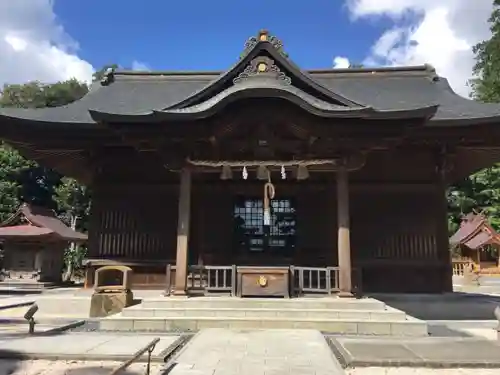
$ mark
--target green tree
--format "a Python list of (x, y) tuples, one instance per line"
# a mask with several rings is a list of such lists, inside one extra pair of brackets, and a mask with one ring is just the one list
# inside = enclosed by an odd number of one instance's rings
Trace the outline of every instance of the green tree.
[[(449, 212), (448, 216), (450, 232), (454, 232), (458, 227), (462, 215), (474, 210), (485, 213), (495, 229), (500, 230), (500, 164), (496, 164), (470, 176), (462, 181), (450, 187), (448, 192)], [(500, 0), (494, 0), (492, 14), (488, 20), (492, 34), (491, 38), (481, 42), (473, 47), (476, 61), (473, 71), (474, 77), (469, 83), (472, 90), (471, 95), (472, 99), (484, 102), (500, 102)]]
[(106, 65), (99, 70), (94, 73), (93, 76), (93, 81), (101, 81), (104, 77), (104, 76), (108, 71), (109, 70), (115, 70), (119, 68), (120, 67), (116, 64), (109, 64), (107, 65)]
[[(88, 188), (80, 184), (76, 180), (69, 178), (63, 178), (60, 185), (56, 189), (56, 193), (54, 197), (61, 213), (60, 217), (74, 230), (84, 230), (87, 222), (90, 208), (90, 193)], [(81, 268), (82, 262), (85, 255), (85, 247), (79, 247), (74, 243), (71, 244), (65, 255), (66, 271), (63, 280), (70, 281), (73, 276), (75, 270)]]
[[(19, 201), (31, 203), (50, 208), (56, 208), (53, 196), (61, 178), (59, 174), (47, 168), (40, 166), (35, 163), (24, 160), (22, 163), (17, 161), (11, 166), (17, 168), (10, 168), (9, 163), (3, 167), (9, 169), (8, 180), (0, 180), (6, 183), (13, 184), (16, 189), (11, 186), (10, 190), (2, 191), (3, 195), (8, 194), (3, 199), (7, 202), (17, 203)], [(50, 84), (43, 84), (39, 82), (31, 82), (24, 84), (5, 85), (1, 93), (0, 102), (0, 107), (35, 108), (54, 107), (68, 104), (83, 97), (88, 91), (87, 85), (72, 79), (67, 81)], [(0, 144), (0, 160), (23, 160), (19, 154), (4, 144)], [(1, 207), (0, 212), (10, 210), (12, 207)], [(8, 193), (17, 195), (13, 197)]]
[(36, 81), (23, 84), (19, 84), (5, 85), (1, 93), (0, 102), (0, 107), (33, 108), (56, 107), (68, 104), (83, 97), (88, 91), (88, 86), (84, 83), (79, 82), (73, 79), (53, 84), (44, 84)]
[(18, 154), (19, 153), (5, 144), (0, 143), (0, 221), (4, 221), (17, 210), (20, 205), (21, 187), (19, 184), (18, 176), (18, 172), (32, 167), (34, 163), (28, 161)]
[[(82, 186), (72, 179), (64, 178), (56, 172), (25, 159), (21, 155), (6, 144), (0, 143), (0, 218), (4, 219), (14, 212), (21, 202), (28, 202), (57, 210), (63, 220), (76, 229), (84, 228), (87, 222), (90, 199), (87, 188)], [(35, 82), (19, 85), (5, 85), (0, 95), (0, 106), (5, 107), (28, 108), (39, 108), (63, 106), (81, 98), (88, 92), (88, 85), (72, 79), (67, 81), (50, 84)], [(78, 248), (72, 245), (65, 254), (67, 269), (66, 275), (72, 276), (74, 268), (81, 265), (81, 261), (85, 253), (83, 248)], [(95, 74), (103, 74), (106, 68), (102, 68), (103, 69)]]
[(490, 39), (481, 42), (473, 47), (473, 52), (475, 53), (476, 61), (473, 71), (475, 78), (469, 81), (472, 89), (472, 98), (485, 102), (500, 102), (500, 0), (493, 0), (493, 12), (488, 20), (492, 34)]

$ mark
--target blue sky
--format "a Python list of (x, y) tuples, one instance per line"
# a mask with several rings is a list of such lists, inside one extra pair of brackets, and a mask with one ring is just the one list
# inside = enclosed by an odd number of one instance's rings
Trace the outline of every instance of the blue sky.
[(353, 62), (362, 62), (389, 22), (380, 19), (376, 22), (364, 20), (351, 21), (343, 0), (311, 0), (304, 2), (289, 0), (256, 0), (243, 2), (224, 0), (203, 1), (199, 0), (168, 1), (164, 0), (121, 1), (115, 0), (88, 0), (82, 1), (60, 0), (55, 2), (54, 10), (66, 32), (80, 44), (79, 57), (89, 62), (96, 68), (109, 63), (116, 63), (124, 67), (130, 67), (133, 61), (144, 63), (154, 70), (171, 70), (225, 69), (237, 59), (247, 38), (256, 34), (259, 29), (265, 28), (282, 40), (286, 50), (294, 61), (304, 68), (330, 68), (333, 64), (333, 58), (338, 55), (347, 57)]
[(127, 69), (142, 64), (153, 70), (226, 70), (237, 60), (247, 39), (263, 27), (282, 40), (289, 55), (302, 69), (331, 68), (335, 57), (348, 58), (351, 63), (362, 63), (366, 66), (392, 66), (432, 64), (439, 74), (447, 78), (456, 91), (467, 98), (470, 89), (466, 81), (471, 78), (474, 62), (473, 45), (492, 36), (487, 21), (492, 9), (493, 0), (311, 0), (307, 1), (287, 0), (257, 0), (251, 1), (203, 0), (134, 0), (0, 0), (0, 87), (6, 83), (23, 83), (36, 80), (49, 83), (73, 78), (89, 82), (94, 71), (107, 64), (115, 63)]

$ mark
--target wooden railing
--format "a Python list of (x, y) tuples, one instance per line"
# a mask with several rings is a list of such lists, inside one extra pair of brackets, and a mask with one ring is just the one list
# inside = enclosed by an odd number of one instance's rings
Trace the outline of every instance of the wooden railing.
[(236, 265), (230, 266), (204, 266), (207, 273), (207, 285), (205, 290), (210, 293), (229, 292), (232, 296), (236, 295)]
[(473, 265), (472, 261), (468, 260), (454, 260), (452, 261), (453, 271), (453, 275), (456, 276), (463, 276), (466, 269), (472, 265)]
[(236, 265), (226, 266), (208, 266), (195, 265), (188, 267), (188, 291), (203, 291), (209, 294), (227, 293), (234, 296), (236, 293)]
[[(292, 295), (319, 294), (327, 294), (329, 295), (340, 292), (339, 277), (340, 267), (309, 267), (291, 266), (291, 281)], [(362, 295), (362, 275), (359, 269), (352, 269), (351, 279), (352, 285), (352, 293), (356, 295)]]
[[(208, 294), (229, 294), (233, 296), (236, 294), (236, 266), (209, 266), (193, 265), (188, 267), (187, 282), (187, 291), (193, 294), (199, 293)], [(175, 285), (175, 278), (176, 266), (168, 264), (166, 272), (166, 279), (167, 283), (166, 288), (166, 294), (168, 295), (172, 292)]]
[[(237, 265), (226, 266), (200, 265), (192, 265), (188, 267), (187, 282), (187, 292), (190, 294), (227, 294), (232, 296), (236, 296), (237, 286)], [(339, 284), (339, 267), (312, 267), (290, 266), (290, 291), (292, 296), (299, 296), (307, 294), (323, 294), (330, 295), (340, 291)], [(175, 285), (175, 278), (176, 266), (168, 264), (166, 272), (166, 295), (170, 295)], [(362, 283), (360, 270), (353, 269), (352, 276), (353, 294), (361, 294), (361, 287)]]
[(292, 295), (317, 294), (330, 294), (339, 291), (338, 275), (339, 271), (339, 267), (307, 267), (291, 266), (291, 275)]

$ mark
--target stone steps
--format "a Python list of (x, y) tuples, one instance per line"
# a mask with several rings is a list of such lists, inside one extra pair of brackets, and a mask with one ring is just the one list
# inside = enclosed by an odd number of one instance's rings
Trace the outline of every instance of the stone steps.
[(289, 309), (324, 309), (347, 310), (384, 311), (387, 306), (382, 302), (371, 298), (355, 299), (346, 299), (334, 297), (326, 298), (300, 298), (292, 299), (246, 298), (214, 297), (195, 297), (191, 298), (173, 297), (164, 297), (162, 298), (147, 298), (143, 299), (141, 304), (142, 308), (151, 309), (190, 308), (231, 309), (235, 309), (239, 308), (244, 309), (259, 308), (284, 310)]
[(301, 309), (289, 308), (285, 309), (271, 308), (260, 308), (256, 307), (248, 308), (202, 308), (194, 307), (156, 308), (145, 308), (140, 305), (124, 309), (121, 314), (124, 317), (138, 318), (155, 317), (160, 317), (168, 319), (183, 317), (214, 317), (243, 318), (247, 317), (254, 318), (277, 318), (300, 319), (306, 318), (321, 319), (344, 319), (367, 320), (390, 321), (402, 321), (406, 320), (406, 314), (399, 310), (388, 308), (385, 310), (376, 310), (372, 311), (366, 310), (336, 309)]
[(352, 335), (402, 336), (411, 337), (417, 337), (428, 336), (427, 323), (409, 317), (403, 321), (384, 321), (345, 319), (281, 318), (273, 318), (249, 317), (239, 318), (217, 317), (179, 317), (175, 318), (153, 317), (128, 317), (120, 314), (100, 319), (100, 330), (107, 331), (194, 331), (206, 328), (255, 329), (315, 329), (326, 333)]
[(181, 298), (175, 297), (165, 297), (163, 298), (144, 298), (141, 304), (124, 309), (121, 313), (103, 318), (99, 320), (100, 329), (112, 331), (194, 331), (206, 328), (261, 329), (281, 328), (286, 329), (316, 329), (328, 333), (354, 335), (405, 336), (427, 336), (427, 323), (408, 316), (402, 311), (387, 306), (382, 302), (371, 298), (361, 299), (343, 299), (334, 297), (322, 298), (274, 299), (251, 299), (220, 297)]

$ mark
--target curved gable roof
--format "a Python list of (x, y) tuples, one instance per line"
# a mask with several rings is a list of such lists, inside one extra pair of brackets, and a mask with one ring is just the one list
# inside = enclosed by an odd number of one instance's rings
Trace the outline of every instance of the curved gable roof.
[[(175, 104), (167, 108), (170, 109), (185, 108), (209, 99), (218, 93), (233, 85), (235, 79), (242, 75), (250, 76), (253, 74), (258, 74), (259, 64), (268, 64), (279, 71), (288, 78), (293, 85), (310, 95), (333, 104), (351, 107), (363, 107), (363, 105), (328, 89), (313, 79), (289, 59), (283, 51), (281, 41), (261, 31), (258, 38), (253, 37), (247, 42), (245, 51), (239, 61), (231, 68), (212, 82), (190, 96)], [(259, 57), (268, 57), (267, 62), (263, 59), (260, 61), (254, 61)]]
[[(428, 66), (386, 68), (332, 69), (317, 71), (303, 71), (289, 59), (283, 51), (281, 41), (266, 33), (262, 33), (247, 42), (246, 48), (239, 61), (227, 72), (110, 72), (102, 83), (94, 83), (89, 93), (81, 99), (68, 105), (56, 108), (28, 109), (0, 108), (0, 120), (19, 121), (36, 126), (62, 127), (78, 124), (80, 128), (103, 130), (98, 121), (132, 121), (177, 119), (206, 117), (233, 100), (244, 97), (274, 96), (290, 100), (313, 114), (328, 117), (371, 117), (386, 118), (417, 117), (430, 119), (429, 125), (468, 125), (500, 122), (500, 105), (479, 103), (462, 97), (453, 92), (445, 79), (440, 77)], [(256, 62), (267, 58), (277, 73), (290, 80), (288, 85), (269, 74), (255, 74)], [(235, 80), (248, 73), (252, 76), (236, 85)]]
[[(55, 214), (52, 210), (45, 208), (27, 204), (25, 203), (10, 217), (0, 224), (0, 237), (16, 236), (43, 235), (50, 234), (58, 237), (63, 240), (72, 241), (87, 241), (87, 235), (73, 230), (62, 222)], [(25, 221), (28, 222), (29, 229), (26, 228)]]

